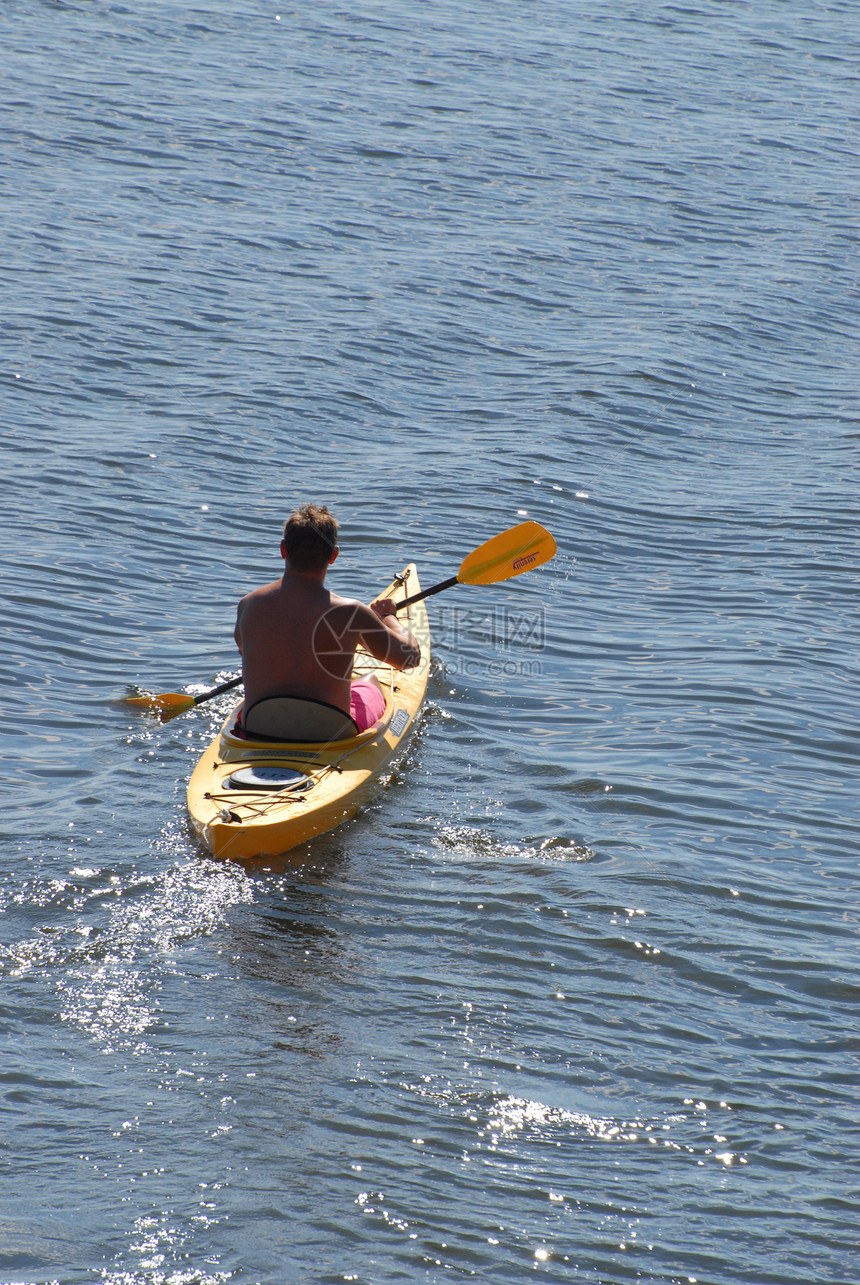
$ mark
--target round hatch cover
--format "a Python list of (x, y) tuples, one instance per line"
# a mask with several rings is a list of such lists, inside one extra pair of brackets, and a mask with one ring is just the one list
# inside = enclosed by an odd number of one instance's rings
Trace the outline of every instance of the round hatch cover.
[(311, 778), (299, 771), (284, 767), (259, 765), (242, 768), (232, 773), (226, 782), (228, 788), (240, 790), (306, 790), (312, 783)]

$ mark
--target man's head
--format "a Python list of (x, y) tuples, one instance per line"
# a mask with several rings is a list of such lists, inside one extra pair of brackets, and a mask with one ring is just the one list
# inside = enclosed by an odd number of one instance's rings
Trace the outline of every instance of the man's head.
[(317, 572), (324, 571), (337, 554), (338, 523), (325, 505), (305, 504), (291, 514), (285, 523), (281, 550), (291, 569), (297, 572)]

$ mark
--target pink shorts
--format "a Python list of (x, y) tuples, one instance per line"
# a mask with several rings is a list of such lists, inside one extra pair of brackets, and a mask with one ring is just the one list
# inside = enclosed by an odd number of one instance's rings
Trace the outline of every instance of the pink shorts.
[(359, 733), (365, 731), (383, 716), (385, 709), (385, 698), (382, 692), (374, 683), (364, 680), (359, 680), (351, 683), (350, 715), (357, 725)]

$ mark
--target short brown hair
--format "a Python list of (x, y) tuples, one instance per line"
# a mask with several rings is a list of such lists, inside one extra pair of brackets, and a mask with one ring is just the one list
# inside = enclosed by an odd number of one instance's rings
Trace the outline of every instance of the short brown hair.
[(338, 523), (326, 506), (308, 503), (293, 512), (285, 523), (283, 535), (286, 557), (292, 569), (301, 572), (321, 570), (328, 565), (337, 543)]

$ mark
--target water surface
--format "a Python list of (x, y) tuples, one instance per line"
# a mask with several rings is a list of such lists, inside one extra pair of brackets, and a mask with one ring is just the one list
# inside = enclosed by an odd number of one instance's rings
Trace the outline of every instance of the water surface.
[[(133, 1285), (482, 1280), (847, 1285), (857, 1280), (857, 585), (856, 26), (852, 5), (467, 3), (196, 7), (170, 2), (104, 7), (11, 0), (3, 7), (3, 315), (5, 613), (0, 967), (4, 978), (2, 1281)], [(216, 864), (192, 838), (185, 813), (185, 782), (230, 705), (227, 696), (162, 726), (112, 703), (132, 688), (202, 691), (237, 672), (232, 622), (240, 594), (277, 573), (280, 522), (307, 498), (328, 502), (343, 523), (335, 587), (368, 599), (413, 558), (426, 586), (450, 576), (473, 546), (528, 516), (553, 530), (560, 553), (546, 568), (494, 589), (458, 588), (431, 601), (435, 661), (426, 709), (408, 755), (374, 803), (348, 825), (271, 870)]]

